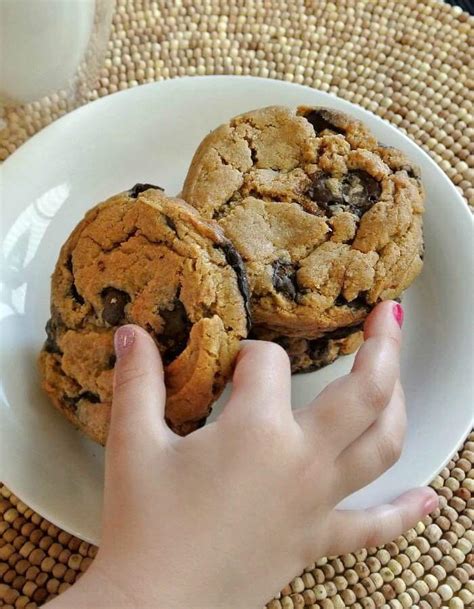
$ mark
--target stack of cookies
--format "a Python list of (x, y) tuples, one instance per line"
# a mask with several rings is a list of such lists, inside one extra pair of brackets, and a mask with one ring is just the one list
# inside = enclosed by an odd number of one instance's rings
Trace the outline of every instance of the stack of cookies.
[(424, 194), (417, 168), (400, 151), (381, 145), (361, 122), (332, 109), (269, 107), (236, 117), (207, 136), (196, 151), (183, 188), (183, 200), (167, 197), (159, 187), (143, 183), (98, 205), (87, 214), (63, 246), (52, 280), (51, 316), (40, 361), (43, 386), (54, 404), (68, 419), (98, 442), (105, 443), (110, 416), (114, 360), (113, 335), (117, 326), (134, 322), (149, 331), (163, 356), (168, 393), (166, 412), (168, 423), (177, 433), (186, 434), (202, 425), (229, 378), (242, 337), (277, 341), (289, 354), (293, 372), (313, 371), (356, 349), (362, 339), (362, 324), (373, 306), (381, 300), (398, 298), (421, 270), (423, 253), (422, 220)]
[(418, 170), (401, 151), (380, 145), (364, 124), (340, 112), (325, 108), (300, 107), (295, 110), (284, 107), (268, 107), (236, 117), (207, 136), (195, 154), (183, 190), (183, 197), (205, 217), (217, 222), (242, 256), (247, 270), (251, 293), (252, 337), (279, 342), (288, 351), (294, 372), (314, 370), (331, 362), (339, 355), (355, 351), (362, 339), (362, 325), (372, 307), (381, 300), (399, 298), (421, 270), (423, 252), (422, 219), (424, 195)]

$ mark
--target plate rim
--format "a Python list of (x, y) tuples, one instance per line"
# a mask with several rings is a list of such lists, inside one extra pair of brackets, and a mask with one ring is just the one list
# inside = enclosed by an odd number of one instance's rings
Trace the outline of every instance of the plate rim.
[[(197, 80), (201, 82), (210, 80), (259, 81), (263, 83), (276, 83), (280, 86), (291, 88), (300, 88), (322, 96), (330, 104), (331, 99), (335, 99), (350, 112), (355, 110), (363, 115), (369, 115), (371, 120), (393, 131), (410, 146), (414, 146), (436, 173), (438, 179), (444, 180), (457, 204), (453, 201), (449, 204), (457, 206), (459, 214), (464, 214), (465, 219), (470, 218), (471, 229), (474, 229), (474, 218), (466, 200), (460, 193), (454, 184), (446, 174), (424, 149), (409, 136), (387, 120), (360, 106), (335, 94), (320, 90), (307, 85), (280, 80), (260, 77), (229, 75), (206, 75), (204, 76), (187, 76), (157, 81), (134, 87), (108, 95), (85, 104), (64, 115), (43, 128), (26, 141), (5, 160), (0, 166), (0, 172), (6, 168), (17, 163), (22, 163), (22, 157), (38, 146), (38, 142), (56, 129), (60, 129), (65, 122), (79, 118), (83, 114), (87, 115), (91, 107), (106, 106), (119, 94), (123, 99), (127, 96), (133, 97), (135, 91), (146, 88), (155, 89), (161, 86), (173, 86), (169, 83)], [(64, 522), (64, 519), (55, 517), (51, 520), (47, 515), (42, 517), (68, 532), (92, 544), (97, 544), (98, 540), (87, 535)], [(3, 481), (10, 491), (16, 495), (37, 513), (42, 515), (43, 511), (37, 503), (26, 498), (28, 494), (21, 491), (18, 496), (15, 483), (10, 484), (10, 480), (7, 472), (3, 472)], [(474, 422), (474, 411), (470, 422), (458, 443), (452, 450), (438, 471), (445, 467), (459, 449), (472, 429)], [(425, 481), (424, 485), (430, 484), (435, 474)]]

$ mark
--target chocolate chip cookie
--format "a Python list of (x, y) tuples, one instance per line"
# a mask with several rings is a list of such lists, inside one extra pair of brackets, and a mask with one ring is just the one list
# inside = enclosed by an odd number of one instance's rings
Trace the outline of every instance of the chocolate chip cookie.
[(198, 427), (209, 413), (212, 403), (219, 395), (229, 377), (240, 339), (246, 337), (249, 323), (247, 279), (241, 258), (215, 222), (202, 220), (196, 210), (180, 200), (167, 197), (160, 189), (151, 185), (137, 185), (129, 191), (113, 197), (89, 211), (70, 236), (62, 248), (52, 279), (51, 316), (46, 328), (47, 338), (40, 356), (40, 368), (43, 386), (55, 406), (72, 422), (96, 441), (105, 444), (109, 424), (114, 362), (113, 336), (117, 326), (128, 323), (138, 324), (152, 335), (163, 357), (167, 390), (166, 416), (170, 426), (178, 432), (184, 434)]
[(362, 343), (363, 339), (362, 325), (356, 325), (331, 331), (312, 339), (307, 339), (296, 337), (282, 336), (261, 326), (252, 328), (250, 338), (275, 342), (284, 348), (290, 359), (292, 374), (315, 371), (334, 362), (341, 355), (347, 355), (356, 351)]
[(424, 194), (418, 170), (401, 151), (381, 145), (363, 123), (343, 113), (328, 108), (300, 106), (296, 110), (283, 107), (270, 107), (256, 110), (234, 118), (208, 135), (195, 153), (183, 188), (183, 197), (206, 217), (217, 220), (246, 263), (251, 291), (251, 306), (254, 323), (282, 335), (312, 338), (326, 332), (360, 323), (377, 302), (399, 296), (421, 271), (423, 250), (422, 221)]

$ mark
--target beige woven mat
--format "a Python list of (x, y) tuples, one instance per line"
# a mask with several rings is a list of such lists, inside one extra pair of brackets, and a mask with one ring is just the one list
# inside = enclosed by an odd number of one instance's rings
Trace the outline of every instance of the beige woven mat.
[[(118, 0), (109, 50), (97, 89), (84, 92), (78, 104), (131, 86), (175, 76), (203, 74), (246, 74), (290, 80), (335, 93), (382, 116), (407, 133), (429, 153), (453, 181), (470, 204), (474, 206), (474, 176), (473, 63), (468, 44), (474, 40), (474, 18), (437, 0), (342, 0), (252, 1), (184, 0), (168, 2)], [(440, 510), (384, 548), (371, 548), (337, 558), (320, 560), (282, 590), (280, 598), (269, 602), (268, 609), (311, 609), (439, 608), (460, 609), (474, 606), (474, 530), (474, 433), (432, 484), (440, 496)], [(30, 509), (4, 487), (0, 487), (0, 608), (33, 609), (68, 587), (87, 569), (97, 551), (94, 547), (58, 529)], [(0, 161), (6, 157), (31, 135), (72, 108), (60, 94), (28, 106), (2, 109), (0, 117), (6, 125), (0, 133)]]

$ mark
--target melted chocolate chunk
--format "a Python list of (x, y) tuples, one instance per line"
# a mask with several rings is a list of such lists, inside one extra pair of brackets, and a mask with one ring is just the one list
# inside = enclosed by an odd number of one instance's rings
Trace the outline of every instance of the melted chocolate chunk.
[(80, 394), (78, 399), (81, 400), (83, 399), (88, 401), (92, 403), (100, 403), (101, 401), (99, 395), (89, 391), (85, 391)]
[(162, 187), (147, 183), (137, 183), (128, 191), (128, 195), (132, 198), (137, 198), (139, 194), (147, 190), (151, 189), (155, 189), (163, 191), (165, 190)]
[[(308, 347), (310, 356), (312, 360), (320, 360), (325, 354), (328, 348), (329, 338), (325, 337), (320, 337), (320, 338), (308, 341)], [(318, 365), (316, 361), (314, 365)]]
[(44, 345), (44, 350), (49, 353), (56, 354), (63, 354), (59, 347), (56, 340), (57, 328), (56, 324), (52, 318), (47, 321), (45, 329), (47, 334), (47, 338)]
[(110, 369), (114, 368), (116, 361), (116, 357), (114, 354), (110, 356), (108, 362), (108, 366)]
[(331, 218), (336, 208), (345, 209), (360, 217), (378, 201), (380, 197), (382, 189), (381, 184), (367, 172), (360, 170), (351, 170), (344, 176), (340, 182), (333, 180), (331, 175), (323, 172), (316, 173), (312, 179), (312, 183), (306, 194)]
[(159, 313), (164, 323), (163, 328), (159, 336), (159, 341), (163, 348), (163, 359), (165, 364), (168, 364), (181, 354), (184, 350), (187, 344), (191, 327), (191, 323), (189, 319), (185, 308), (182, 302), (176, 297), (173, 303), (173, 309), (161, 309)]
[(228, 240), (222, 244), (218, 246), (222, 251), (228, 264), (232, 267), (236, 275), (238, 288), (243, 298), (247, 321), (247, 329), (250, 329), (251, 323), (251, 316), (249, 303), (250, 301), (250, 290), (247, 275), (243, 261), (240, 255), (234, 247)]
[(89, 391), (85, 391), (76, 396), (71, 396), (63, 395), (63, 402), (69, 406), (72, 410), (77, 410), (77, 405), (81, 400), (85, 400), (91, 403), (100, 403), (101, 401), (99, 395)]
[(333, 192), (329, 185), (330, 174), (319, 172), (314, 175), (312, 179), (312, 183), (307, 192), (310, 199), (317, 203), (320, 208), (324, 210), (329, 217), (331, 217), (333, 213), (333, 207), (339, 205), (343, 205), (344, 201), (340, 194)]
[(296, 299), (297, 289), (296, 273), (294, 268), (290, 263), (279, 260), (276, 260), (273, 264), (273, 269), (272, 282), (276, 291), (281, 293), (288, 299), (292, 300)]
[(360, 217), (374, 205), (379, 200), (382, 190), (381, 184), (376, 179), (366, 172), (362, 170), (352, 170), (345, 175), (342, 181), (341, 190), (344, 203), (349, 206), (351, 211)]
[(111, 287), (104, 289), (101, 294), (104, 306), (102, 313), (102, 320), (112, 326), (118, 325), (124, 319), (125, 309), (126, 305), (131, 301), (130, 296), (124, 291)]
[(415, 166), (406, 166), (408, 167), (404, 167), (408, 177), (414, 179), (418, 181), (420, 181), (421, 177), (421, 174), (419, 168)]
[(333, 123), (331, 119), (332, 117), (330, 111), (323, 109), (319, 109), (317, 110), (313, 110), (305, 115), (306, 120), (312, 125), (316, 134), (317, 135), (325, 130), (330, 130), (338, 134), (344, 134), (345, 130), (339, 127)]

